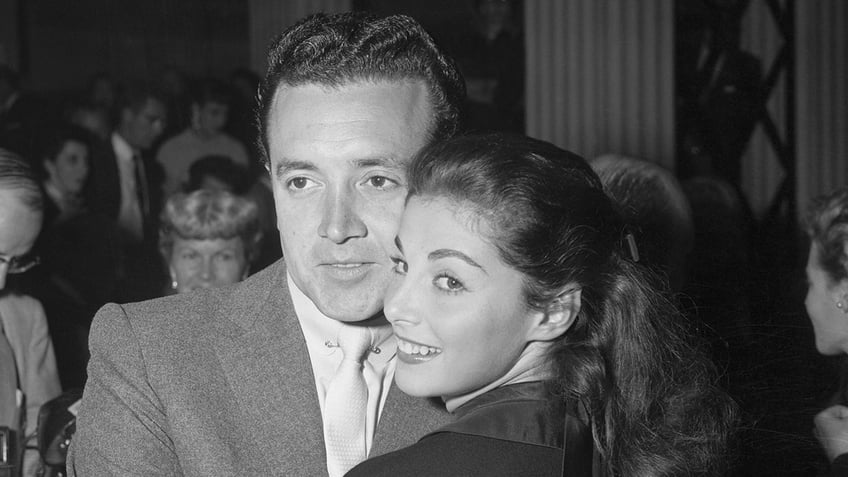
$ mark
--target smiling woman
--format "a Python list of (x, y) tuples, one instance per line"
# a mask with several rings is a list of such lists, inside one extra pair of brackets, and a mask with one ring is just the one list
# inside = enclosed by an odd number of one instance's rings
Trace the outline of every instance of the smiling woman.
[(582, 158), (544, 142), (520, 136), (484, 135), (462, 137), (425, 148), (412, 162), (409, 173), (409, 195), (396, 242), (401, 253), (394, 257), (396, 279), (386, 296), (385, 313), (397, 336), (399, 361), (395, 378), (400, 389), (414, 396), (441, 397), (458, 421), (430, 434), (411, 447), (363, 462), (349, 476), (416, 475), (566, 475), (571, 476), (724, 475), (735, 407), (726, 394), (715, 386), (715, 371), (684, 326), (684, 320), (650, 271), (632, 262), (623, 250), (624, 225), (596, 176)]

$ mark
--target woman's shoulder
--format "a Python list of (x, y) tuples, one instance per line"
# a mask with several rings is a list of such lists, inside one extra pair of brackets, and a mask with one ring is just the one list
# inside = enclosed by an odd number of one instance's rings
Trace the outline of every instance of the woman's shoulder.
[(348, 473), (348, 477), (361, 477), (370, 476), (377, 477), (402, 475), (407, 476), (458, 475), (514, 476), (519, 475), (557, 475), (561, 474), (562, 451), (558, 449), (481, 436), (448, 432), (440, 432), (426, 436), (414, 445), (386, 454), (372, 458), (360, 464)]

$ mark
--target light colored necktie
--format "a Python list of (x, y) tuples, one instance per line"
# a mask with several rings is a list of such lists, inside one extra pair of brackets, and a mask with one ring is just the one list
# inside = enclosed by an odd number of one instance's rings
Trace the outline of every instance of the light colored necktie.
[(371, 345), (371, 334), (368, 328), (348, 325), (343, 325), (339, 333), (338, 344), (343, 354), (343, 359), (328, 385), (325, 397), (324, 422), (324, 429), (328, 469), (330, 477), (342, 476), (349, 470), (367, 458), (366, 433), (366, 421), (368, 397), (368, 390), (363, 374), (363, 361)]

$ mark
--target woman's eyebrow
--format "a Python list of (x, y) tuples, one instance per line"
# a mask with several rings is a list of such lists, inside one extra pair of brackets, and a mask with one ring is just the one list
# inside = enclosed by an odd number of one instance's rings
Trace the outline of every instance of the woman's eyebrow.
[(464, 253), (453, 249), (439, 249), (429, 253), (428, 257), (431, 261), (446, 258), (456, 258), (461, 260), (472, 266), (478, 268), (485, 273), (486, 273), (485, 269), (470, 257)]

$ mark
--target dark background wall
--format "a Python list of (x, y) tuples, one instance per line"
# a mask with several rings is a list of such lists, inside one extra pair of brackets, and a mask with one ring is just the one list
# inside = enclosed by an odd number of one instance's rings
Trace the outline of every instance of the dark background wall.
[(93, 72), (108, 71), (116, 78), (151, 78), (166, 66), (175, 65), (191, 76), (227, 74), (232, 67), (248, 65), (248, 23), (247, 2), (227, 0), (148, 0), (142, 1), (116, 0), (39, 0), (21, 2), (24, 31), (20, 50), (21, 66), (29, 87), (41, 91), (55, 91), (75, 86), (82, 87)]

